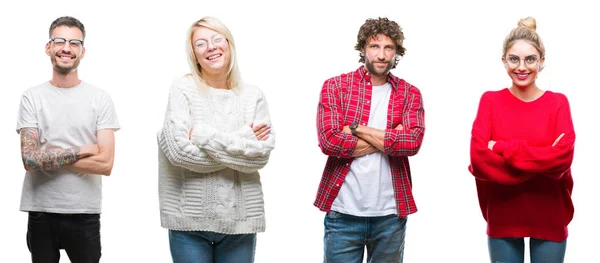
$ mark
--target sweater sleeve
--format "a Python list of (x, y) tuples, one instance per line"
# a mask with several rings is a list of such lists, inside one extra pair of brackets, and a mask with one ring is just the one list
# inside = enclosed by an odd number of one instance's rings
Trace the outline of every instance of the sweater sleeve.
[(225, 166), (216, 161), (205, 152), (191, 142), (189, 138), (189, 133), (191, 129), (192, 125), (189, 103), (187, 98), (181, 89), (182, 83), (175, 80), (170, 91), (168, 104), (163, 127), (158, 134), (158, 143), (160, 148), (165, 154), (168, 160), (174, 165), (199, 173), (209, 173), (224, 169)]
[(417, 88), (411, 86), (408, 97), (406, 110), (402, 114), (404, 119), (402, 123), (406, 124), (403, 130), (389, 129), (385, 129), (384, 146), (385, 154), (392, 156), (412, 156), (417, 154), (421, 146), (425, 130), (424, 108), (421, 94)]
[(559, 94), (559, 106), (555, 114), (556, 129), (553, 138), (555, 139), (564, 133), (564, 135), (555, 146), (550, 145), (539, 147), (528, 145), (527, 141), (521, 140), (498, 141), (494, 146), (494, 151), (502, 156), (508, 164), (520, 170), (538, 173), (548, 176), (555, 179), (560, 179), (562, 175), (569, 171), (573, 160), (574, 152), (575, 134), (568, 100), (565, 95)]
[(353, 158), (352, 156), (358, 142), (358, 138), (342, 131), (344, 124), (342, 111), (339, 96), (339, 84), (333, 79), (329, 79), (324, 83), (320, 94), (320, 98), (317, 111), (317, 131), (319, 146), (322, 152), (327, 155), (343, 158)]
[(486, 92), (481, 97), (476, 117), (473, 125), (470, 149), (470, 156), (471, 164), (468, 170), (478, 179), (484, 181), (491, 181), (503, 184), (516, 184), (521, 183), (533, 177), (535, 174), (519, 170), (507, 164), (502, 156), (498, 155), (488, 148), (488, 144), (491, 139), (491, 106), (489, 100), (490, 93)]
[(275, 148), (275, 132), (271, 124), (267, 102), (263, 94), (259, 90), (259, 96), (253, 104), (254, 115), (253, 124), (266, 124), (271, 125), (270, 133), (266, 141), (259, 141), (250, 127), (250, 123), (244, 125), (236, 131), (230, 133), (222, 132), (211, 126), (203, 123), (198, 123), (194, 125), (194, 129), (192, 133), (192, 141), (215, 160), (227, 167), (245, 173), (252, 173), (264, 167), (267, 163), (269, 159), (271, 150)]

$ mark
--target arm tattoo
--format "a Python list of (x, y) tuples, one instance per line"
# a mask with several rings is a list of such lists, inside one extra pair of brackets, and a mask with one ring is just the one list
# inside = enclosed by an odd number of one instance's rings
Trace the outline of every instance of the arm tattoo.
[(63, 149), (57, 148), (58, 149), (40, 150), (39, 132), (37, 128), (24, 128), (20, 130), (21, 144), (22, 159), (26, 170), (44, 170), (42, 171), (54, 170), (64, 165), (70, 164), (75, 162), (81, 158), (79, 147), (75, 147)]

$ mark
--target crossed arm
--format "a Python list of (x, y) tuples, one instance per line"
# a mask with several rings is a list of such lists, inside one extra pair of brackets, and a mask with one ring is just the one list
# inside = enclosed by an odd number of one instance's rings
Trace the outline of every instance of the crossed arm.
[(67, 165), (72, 164), (80, 160), (99, 154), (100, 150), (98, 144), (92, 144), (67, 148), (55, 148), (42, 150), (40, 141), (38, 128), (29, 127), (20, 129), (21, 151), (24, 168), (28, 171), (36, 170), (49, 171), (54, 170)]
[(98, 150), (97, 154), (82, 158), (70, 164), (65, 165), (64, 168), (75, 172), (91, 174), (97, 174), (109, 176), (112, 171), (114, 160), (114, 150), (115, 148), (114, 129), (103, 129), (97, 131)]
[[(370, 127), (366, 126), (359, 125), (356, 130), (357, 134), (358, 140), (356, 147), (352, 156), (354, 157), (358, 157), (362, 156), (379, 151), (385, 152), (384, 143), (385, 131)], [(344, 126), (342, 130), (344, 133), (351, 134), (350, 126)], [(404, 130), (404, 129), (401, 123), (394, 129), (400, 131)]]
[(185, 89), (186, 82), (177, 81), (172, 84), (164, 126), (158, 134), (158, 143), (163, 152), (172, 164), (198, 173), (206, 173), (215, 172), (228, 167), (243, 172), (251, 172), (259, 169), (266, 164), (268, 153), (273, 148), (274, 138), (270, 127), (264, 123), (270, 123), (266, 103), (262, 97), (257, 103), (258, 111), (253, 123), (230, 133), (225, 133), (203, 123), (193, 123), (188, 97), (193, 95), (186, 94)]

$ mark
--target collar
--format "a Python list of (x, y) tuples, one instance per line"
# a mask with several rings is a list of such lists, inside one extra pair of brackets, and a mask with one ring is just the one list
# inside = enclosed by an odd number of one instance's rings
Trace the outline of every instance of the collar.
[[(361, 65), (355, 72), (356, 75), (358, 75), (360, 80), (366, 82), (370, 82), (371, 75), (370, 74), (366, 69), (364, 65)], [(387, 82), (391, 84), (393, 91), (397, 91), (399, 85), (401, 80), (390, 72), (388, 72), (387, 78)]]

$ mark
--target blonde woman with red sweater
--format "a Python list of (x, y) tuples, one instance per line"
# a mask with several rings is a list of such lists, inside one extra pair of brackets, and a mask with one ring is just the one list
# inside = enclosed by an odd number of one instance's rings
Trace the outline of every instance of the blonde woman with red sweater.
[(537, 75), (543, 70), (545, 59), (545, 49), (541, 39), (537, 33), (535, 19), (528, 17), (519, 21), (517, 28), (513, 29), (504, 41), (502, 61), (512, 81), (512, 86), (498, 91), (488, 91), (482, 95), (473, 127), (470, 153), (472, 162), (468, 169), (475, 177), (480, 206), (484, 217), (487, 222), (488, 245), (491, 262), (503, 262), (520, 263), (524, 262), (524, 238), (529, 236), (531, 263), (551, 263), (564, 261), (568, 232), (567, 227), (573, 216), (574, 210), (571, 198), (573, 183), (570, 167), (573, 159), (575, 136), (568, 99), (561, 93), (541, 90), (536, 84)]

